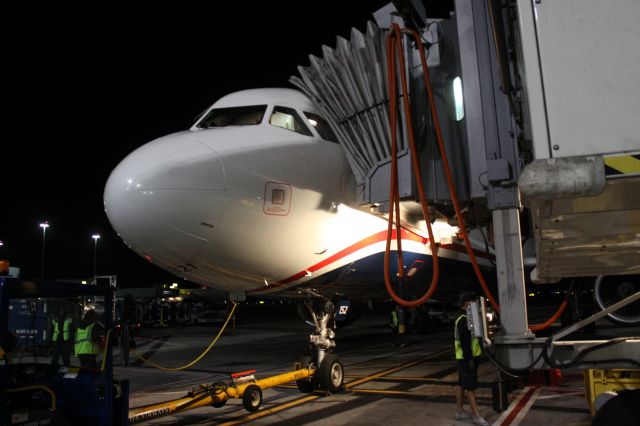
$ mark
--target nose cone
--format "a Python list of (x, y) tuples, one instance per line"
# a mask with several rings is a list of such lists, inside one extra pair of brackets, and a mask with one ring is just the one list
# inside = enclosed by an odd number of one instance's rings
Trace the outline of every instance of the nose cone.
[(104, 197), (105, 211), (113, 227), (126, 244), (142, 256), (164, 268), (174, 270), (196, 256), (208, 239), (219, 213), (226, 188), (226, 181), (222, 159), (212, 148), (200, 143), (189, 131), (157, 139), (141, 147), (126, 157), (112, 172), (105, 186)]

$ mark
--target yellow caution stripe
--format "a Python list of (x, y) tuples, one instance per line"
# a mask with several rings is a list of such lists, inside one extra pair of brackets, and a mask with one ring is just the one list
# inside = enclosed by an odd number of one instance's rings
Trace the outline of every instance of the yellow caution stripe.
[(640, 175), (640, 154), (632, 154), (630, 155), (624, 155), (605, 157), (604, 159), (606, 175), (609, 177), (635, 175)]

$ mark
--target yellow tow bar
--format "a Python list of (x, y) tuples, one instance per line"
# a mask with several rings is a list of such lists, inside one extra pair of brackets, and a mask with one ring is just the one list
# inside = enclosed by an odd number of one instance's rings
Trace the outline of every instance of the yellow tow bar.
[(296, 370), (278, 375), (257, 380), (253, 376), (254, 370), (241, 373), (231, 374), (231, 383), (217, 382), (210, 385), (202, 385), (191, 390), (186, 396), (177, 399), (130, 409), (128, 415), (129, 424), (134, 424), (156, 418), (170, 415), (205, 406), (221, 407), (231, 398), (242, 399), (244, 408), (251, 412), (258, 411), (262, 402), (262, 390), (282, 385), (290, 382), (309, 378), (315, 374), (315, 368), (298, 368)]

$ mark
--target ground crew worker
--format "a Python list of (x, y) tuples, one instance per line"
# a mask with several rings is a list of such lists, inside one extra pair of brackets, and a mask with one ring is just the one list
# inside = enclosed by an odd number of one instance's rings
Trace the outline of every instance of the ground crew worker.
[(72, 332), (73, 324), (72, 318), (66, 314), (65, 310), (63, 305), (60, 305), (56, 317), (51, 320), (51, 331), (53, 346), (53, 351), (50, 364), (57, 368), (59, 358), (62, 357), (63, 365), (68, 367), (70, 364), (70, 358), (72, 338), (75, 333)]
[(400, 347), (405, 347), (406, 344), (404, 340), (405, 329), (404, 314), (404, 309), (399, 305), (395, 305), (393, 309), (390, 314), (390, 323), (392, 335), (391, 336), (392, 346), (399, 344)]
[[(460, 303), (461, 309), (465, 312), (460, 314), (455, 323), (454, 333), (455, 339), (455, 354), (458, 365), (458, 371), (459, 375), (456, 395), (457, 409), (455, 416), (455, 420), (472, 420), (474, 424), (484, 426), (490, 424), (479, 414), (477, 406), (475, 392), (478, 386), (477, 373), (481, 351), (480, 345), (478, 339), (470, 333), (467, 324), (466, 309), (470, 301), (475, 299), (474, 295), (469, 292), (464, 292), (460, 298)], [(463, 399), (465, 390), (467, 393), (468, 400), (472, 411), (471, 415), (463, 410)]]
[(103, 337), (104, 329), (97, 320), (97, 316), (94, 310), (90, 309), (85, 314), (78, 326), (76, 331), (75, 348), (75, 355), (79, 358), (81, 366), (98, 369), (97, 362), (97, 357), (100, 352), (99, 343)]
[(391, 328), (391, 346), (395, 346), (397, 341), (398, 335), (398, 316), (394, 305), (394, 308), (390, 311), (389, 324)]
[(11, 331), (7, 330), (4, 335), (0, 335), (0, 365), (12, 364), (13, 360), (12, 353), (16, 345), (17, 341), (16, 337)]

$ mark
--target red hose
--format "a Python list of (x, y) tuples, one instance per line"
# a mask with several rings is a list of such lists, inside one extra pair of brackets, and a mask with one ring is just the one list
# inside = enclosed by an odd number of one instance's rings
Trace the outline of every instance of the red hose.
[[(435, 102), (432, 91), (429, 71), (424, 53), (424, 48), (419, 34), (414, 30), (404, 30), (413, 35), (420, 55), (421, 63), (423, 70), (424, 82), (436, 134), (436, 138), (441, 156), (447, 182), (459, 227), (465, 244), (466, 249), (470, 258), (472, 266), (485, 294), (495, 310), (499, 312), (499, 306), (491, 293), (481, 272), (469, 240), (464, 220), (460, 211), (457, 194), (448, 161), (444, 144)], [(420, 175), (415, 178), (420, 179)]]
[(562, 314), (568, 305), (568, 301), (565, 299), (561, 304), (555, 314), (545, 322), (540, 324), (530, 325), (529, 328), (532, 332), (543, 330), (547, 328), (553, 324)]
[[(397, 24), (392, 24), (387, 42), (388, 76), (390, 104), (391, 138), (391, 175), (389, 203), (389, 221), (384, 263), (385, 286), (392, 299), (401, 306), (410, 307), (419, 306), (431, 297), (437, 288), (439, 277), (439, 263), (435, 241), (432, 231), (427, 199), (424, 192), (413, 131), (405, 71), (406, 67), (402, 46), (401, 32), (412, 35), (419, 53), (423, 72), (425, 88), (434, 125), (438, 145), (447, 182), (459, 227), (476, 276), (485, 294), (496, 312), (500, 311), (499, 305), (491, 293), (481, 272), (467, 233), (465, 223), (460, 210), (458, 199), (447, 157), (433, 93), (423, 45), (419, 34), (414, 30), (401, 30)], [(415, 176), (420, 202), (427, 227), (432, 255), (432, 281), (426, 293), (420, 298), (414, 301), (407, 301), (398, 296), (393, 289), (389, 275), (390, 245), (395, 211), (398, 260), (398, 275), (401, 280), (404, 274), (402, 258), (397, 167), (397, 103), (396, 68), (396, 48), (399, 56), (400, 73), (408, 139), (410, 147), (412, 167)], [(563, 313), (569, 303), (565, 300), (551, 318), (544, 323), (530, 326), (531, 331), (537, 331), (547, 328)]]
[[(396, 303), (405, 307), (413, 307), (422, 305), (434, 294), (437, 288), (439, 276), (439, 264), (437, 254), (437, 248), (431, 227), (431, 222), (424, 190), (421, 179), (417, 179), (417, 184), (422, 211), (426, 221), (432, 255), (432, 278), (430, 286), (424, 295), (416, 300), (408, 301), (397, 295), (393, 288), (389, 275), (390, 249), (395, 215), (396, 239), (398, 258), (398, 276), (401, 280), (404, 275), (401, 242), (401, 231), (398, 180), (397, 149), (397, 97), (396, 74), (396, 52), (399, 52), (400, 69), (405, 70), (405, 64), (402, 46), (401, 34), (399, 26), (393, 25), (387, 41), (388, 74), (390, 103), (391, 144), (391, 176), (389, 202), (389, 212), (388, 227), (384, 263), (384, 271), (385, 285), (389, 294)], [(416, 176), (420, 176), (419, 164), (417, 158), (414, 138), (412, 128), (406, 76), (404, 72), (400, 72), (403, 95), (403, 101), (412, 155), (412, 167)]]

